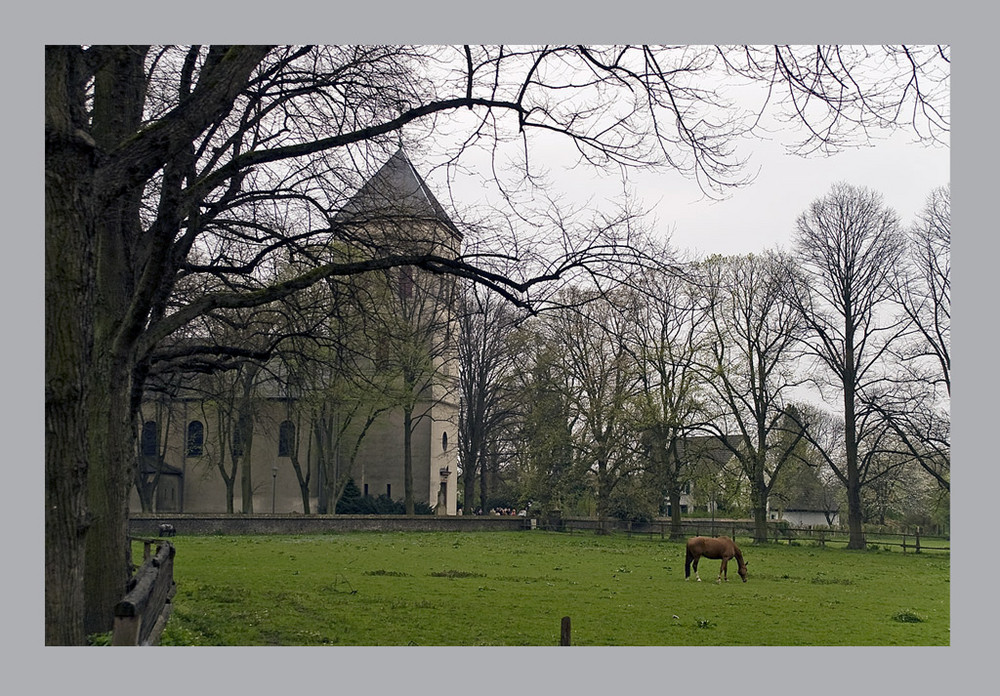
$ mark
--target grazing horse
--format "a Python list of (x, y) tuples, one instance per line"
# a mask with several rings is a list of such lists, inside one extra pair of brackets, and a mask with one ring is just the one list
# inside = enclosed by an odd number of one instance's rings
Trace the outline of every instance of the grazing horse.
[(701, 581), (698, 571), (698, 560), (703, 556), (710, 559), (721, 559), (721, 564), (718, 582), (728, 579), (726, 574), (728, 561), (735, 557), (738, 564), (738, 572), (744, 583), (747, 581), (747, 564), (744, 560), (740, 550), (733, 540), (725, 536), (716, 538), (704, 537), (691, 537), (686, 543), (685, 580), (689, 579), (692, 563), (694, 568), (697, 580)]

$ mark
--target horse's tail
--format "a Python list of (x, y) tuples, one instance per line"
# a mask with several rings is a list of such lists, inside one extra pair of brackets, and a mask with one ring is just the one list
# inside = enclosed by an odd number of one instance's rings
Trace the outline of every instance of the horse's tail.
[(690, 548), (686, 548), (685, 573), (685, 580), (690, 576), (690, 570), (693, 559), (693, 554)]

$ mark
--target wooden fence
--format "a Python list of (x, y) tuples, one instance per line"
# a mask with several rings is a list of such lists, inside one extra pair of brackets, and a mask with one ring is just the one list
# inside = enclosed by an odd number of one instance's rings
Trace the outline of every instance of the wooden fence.
[[(176, 591), (173, 575), (174, 545), (161, 539), (131, 539), (144, 542), (144, 559), (142, 565), (130, 581), (125, 598), (116, 605), (111, 645), (143, 646), (157, 645), (172, 609), (171, 601)], [(154, 544), (157, 548), (155, 554), (150, 551)]]
[[(540, 528), (571, 533), (592, 532), (623, 533), (629, 536), (644, 536), (650, 538), (666, 539), (671, 536), (672, 526), (670, 521), (658, 521), (639, 523), (617, 520), (607, 520), (601, 523), (594, 519), (580, 518), (563, 518), (554, 523), (547, 520), (540, 523)], [(921, 534), (920, 529), (907, 533), (892, 533), (877, 531), (865, 531), (866, 544), (870, 548), (893, 547), (901, 548), (903, 552), (950, 551), (950, 537)], [(778, 524), (768, 526), (768, 540), (780, 543), (799, 543), (806, 541), (824, 547), (828, 544), (845, 547), (849, 540), (849, 531), (836, 528), (820, 527), (793, 528)], [(694, 520), (688, 519), (681, 522), (680, 528), (682, 537), (727, 535), (733, 538), (753, 538), (755, 533), (753, 522), (748, 520)]]
[[(872, 531), (865, 531), (865, 541), (868, 548), (885, 548), (900, 547), (903, 553), (911, 552), (916, 553), (927, 551), (950, 551), (950, 537), (923, 534), (918, 529), (911, 533), (895, 533)], [(846, 530), (825, 528), (779, 528), (772, 538), (778, 541), (783, 541), (791, 544), (805, 540), (816, 543), (823, 548), (828, 544), (847, 545), (850, 536)]]

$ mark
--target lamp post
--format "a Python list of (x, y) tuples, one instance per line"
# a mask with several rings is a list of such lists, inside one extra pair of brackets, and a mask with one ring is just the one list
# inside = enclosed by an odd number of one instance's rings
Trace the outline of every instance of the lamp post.
[(273, 515), (275, 512), (275, 501), (276, 483), (276, 479), (278, 468), (276, 465), (272, 467), (272, 509), (271, 511)]

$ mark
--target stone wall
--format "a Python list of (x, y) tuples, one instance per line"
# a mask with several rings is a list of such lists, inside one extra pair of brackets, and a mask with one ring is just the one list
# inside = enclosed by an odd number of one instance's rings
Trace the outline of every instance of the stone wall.
[(359, 531), (513, 531), (532, 528), (532, 520), (519, 517), (479, 516), (385, 515), (253, 515), (203, 514), (151, 515), (133, 514), (129, 523), (129, 534), (135, 537), (155, 537), (159, 535), (159, 524), (172, 524), (178, 535), (316, 534)]

